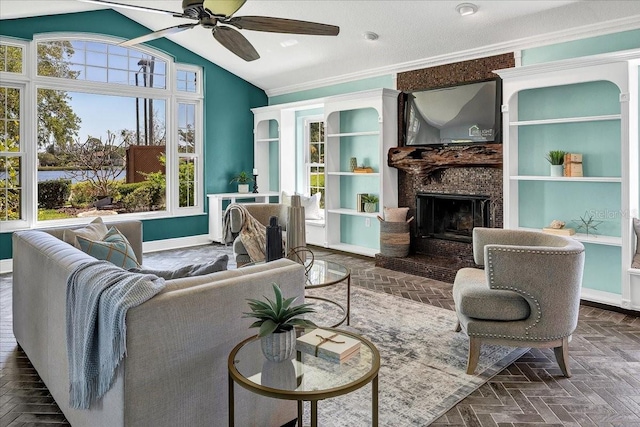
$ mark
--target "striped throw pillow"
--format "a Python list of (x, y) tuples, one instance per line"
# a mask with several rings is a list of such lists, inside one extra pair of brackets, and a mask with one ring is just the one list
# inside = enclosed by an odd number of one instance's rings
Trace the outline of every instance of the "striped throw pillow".
[(82, 251), (100, 260), (106, 260), (116, 265), (125, 269), (137, 268), (140, 267), (133, 249), (125, 236), (120, 233), (114, 226), (107, 233), (102, 240), (92, 240), (81, 236), (77, 236), (78, 242)]

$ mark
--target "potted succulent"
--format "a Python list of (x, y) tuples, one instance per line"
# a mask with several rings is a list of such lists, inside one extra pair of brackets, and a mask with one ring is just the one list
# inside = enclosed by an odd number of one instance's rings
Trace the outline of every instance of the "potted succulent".
[(309, 327), (317, 327), (312, 321), (298, 317), (304, 314), (316, 312), (308, 303), (292, 306), (297, 297), (284, 299), (281, 289), (276, 283), (271, 283), (275, 296), (274, 300), (265, 297), (266, 301), (262, 301), (254, 299), (247, 299), (251, 312), (245, 312), (243, 317), (249, 317), (259, 319), (249, 326), (259, 328), (258, 336), (261, 340), (262, 352), (267, 359), (274, 362), (279, 362), (288, 359), (294, 352), (296, 339), (294, 326)]
[(243, 170), (239, 174), (232, 178), (231, 183), (237, 182), (238, 186), (238, 193), (249, 193), (249, 183), (253, 182), (253, 178)]
[(371, 194), (364, 194), (362, 197), (362, 201), (364, 204), (364, 211), (368, 213), (372, 213), (377, 211), (377, 206), (376, 206), (379, 200), (378, 196)]
[(563, 169), (564, 157), (567, 152), (560, 150), (551, 150), (546, 154), (546, 158), (548, 162), (549, 162), (551, 166), (550, 173), (551, 176), (563, 176)]

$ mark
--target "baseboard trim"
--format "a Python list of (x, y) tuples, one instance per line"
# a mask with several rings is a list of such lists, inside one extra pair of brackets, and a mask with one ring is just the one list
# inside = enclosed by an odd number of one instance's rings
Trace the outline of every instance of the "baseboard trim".
[(640, 310), (640, 306), (632, 305), (630, 301), (622, 299), (622, 295), (598, 290), (582, 288), (581, 293), (581, 301), (583, 304), (625, 313), (635, 313), (636, 316)]
[(12, 271), (13, 264), (13, 260), (11, 259), (2, 259), (4, 260), (0, 260), (0, 274), (11, 273)]

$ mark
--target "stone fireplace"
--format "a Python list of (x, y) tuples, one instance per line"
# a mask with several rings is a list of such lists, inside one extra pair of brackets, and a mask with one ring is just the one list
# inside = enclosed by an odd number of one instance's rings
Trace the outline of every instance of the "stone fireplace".
[[(388, 154), (388, 166), (398, 167), (398, 206), (409, 207), (408, 217), (415, 217), (411, 224), (411, 248), (409, 257), (399, 258), (376, 255), (376, 265), (383, 267), (452, 283), (459, 268), (474, 266), (472, 246), (468, 224), (500, 228), (503, 224), (502, 144), (482, 144), (473, 146), (411, 147), (399, 146), (391, 149)], [(505, 54), (399, 73), (397, 77), (397, 90), (404, 91), (432, 88), (496, 77), (492, 70), (515, 67), (514, 54)], [(418, 203), (418, 194), (445, 199), (444, 216), (444, 229), (437, 232), (422, 224), (421, 217), (431, 206)], [(457, 203), (463, 198), (470, 200), (465, 208)], [(462, 212), (453, 213), (453, 207), (459, 207)], [(399, 117), (403, 117), (401, 102)], [(399, 130), (403, 129), (403, 123), (399, 122)], [(403, 141), (403, 135), (399, 133), (399, 141)], [(451, 228), (457, 229), (452, 234)]]

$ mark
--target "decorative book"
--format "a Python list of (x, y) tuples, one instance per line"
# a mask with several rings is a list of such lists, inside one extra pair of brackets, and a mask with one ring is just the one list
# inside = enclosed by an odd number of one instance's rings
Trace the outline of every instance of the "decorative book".
[(352, 355), (358, 352), (361, 345), (359, 340), (331, 331), (320, 329), (318, 328), (296, 339), (296, 350), (303, 352), (325, 359), (336, 361), (343, 361)]
[(358, 167), (360, 168), (355, 168), (353, 172), (356, 173), (373, 173), (373, 168), (369, 167)]
[(571, 228), (552, 228), (546, 227), (541, 230), (546, 233), (560, 235), (564, 235), (568, 236), (576, 234), (575, 233), (575, 229)]
[(578, 153), (566, 153), (564, 157), (564, 177), (583, 177), (582, 154)]

